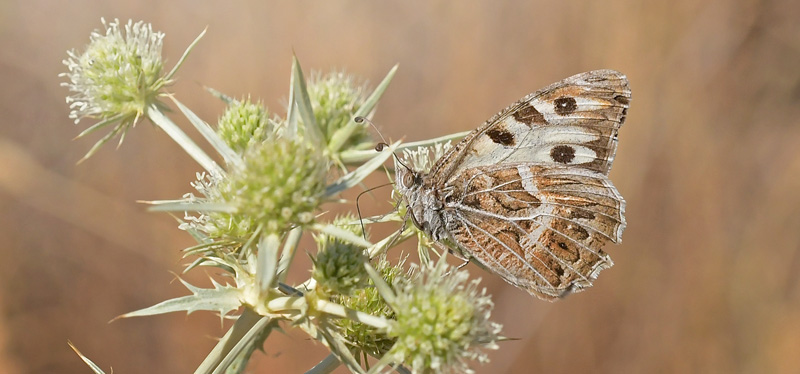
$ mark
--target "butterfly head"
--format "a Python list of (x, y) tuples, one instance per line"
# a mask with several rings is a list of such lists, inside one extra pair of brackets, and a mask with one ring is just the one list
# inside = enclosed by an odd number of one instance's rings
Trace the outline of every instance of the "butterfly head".
[(411, 220), (414, 225), (435, 240), (441, 240), (447, 236), (441, 214), (443, 207), (443, 203), (438, 199), (436, 191), (425, 183), (427, 174), (421, 171), (415, 170), (411, 168), (395, 157), (396, 179), (396, 188), (407, 205), (408, 210), (406, 218)]
[(423, 173), (420, 172), (411, 168), (405, 163), (401, 162), (399, 158), (395, 157), (394, 163), (395, 165), (395, 181), (398, 191), (404, 196), (408, 196), (408, 192), (418, 189), (423, 184)]

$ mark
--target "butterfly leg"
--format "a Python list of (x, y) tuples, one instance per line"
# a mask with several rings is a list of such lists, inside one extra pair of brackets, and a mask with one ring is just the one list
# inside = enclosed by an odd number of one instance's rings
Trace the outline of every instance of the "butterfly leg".
[(462, 254), (456, 251), (451, 248), (443, 246), (443, 248), (446, 248), (449, 253), (450, 254), (463, 261), (464, 263), (463, 265), (459, 266), (459, 269), (467, 264), (470, 260), (470, 258), (465, 256)]
[(464, 261), (459, 265), (457, 266), (456, 271), (460, 270), (466, 266), (470, 263), (470, 259), (461, 259)]
[[(470, 263), (471, 259), (470, 257), (465, 256), (457, 251), (454, 250), (450, 247), (438, 242), (433, 242), (436, 246), (447, 251), (449, 255), (452, 255), (463, 262), (457, 266), (453, 271), (458, 271), (465, 267)], [(449, 272), (446, 274), (448, 275), (451, 273)]]

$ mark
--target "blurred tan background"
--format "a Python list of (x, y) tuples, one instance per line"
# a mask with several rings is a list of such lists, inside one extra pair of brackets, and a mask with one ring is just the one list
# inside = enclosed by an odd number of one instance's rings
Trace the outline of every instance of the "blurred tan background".
[[(412, 141), (474, 128), (502, 108), (533, 90), (578, 72), (609, 67), (628, 74), (634, 97), (611, 177), (627, 201), (628, 226), (622, 245), (606, 248), (616, 262), (589, 291), (552, 304), (537, 300), (473, 266), (468, 267), (495, 294), (495, 318), (516, 341), (503, 342), (488, 365), (474, 367), (480, 373), (800, 373), (800, 66), (800, 3), (787, 1), (627, 1), (429, 2), (300, 1), (269, 4), (265, 2), (139, 1), (0, 1), (0, 284), (0, 373), (89, 373), (67, 346), (68, 338), (102, 367), (118, 373), (191, 373), (223, 332), (219, 319), (206, 313), (169, 315), (107, 323), (114, 316), (186, 293), (170, 272), (180, 272), (180, 249), (192, 243), (168, 215), (148, 213), (136, 200), (176, 198), (187, 192), (198, 166), (166, 136), (145, 122), (130, 132), (120, 150), (108, 145), (83, 165), (74, 165), (98, 138), (70, 140), (90, 123), (74, 126), (67, 117), (66, 89), (59, 85), (66, 49), (83, 48), (92, 29), (101, 28), (99, 17), (144, 20), (167, 34), (164, 51), (169, 68), (204, 26), (210, 30), (180, 72), (174, 93), (208, 122), (215, 122), (223, 106), (200, 88), (205, 84), (232, 95), (251, 94), (282, 114), (287, 91), (292, 49), (308, 71), (342, 68), (375, 84), (397, 62), (401, 66), (374, 119), (386, 136)], [(298, 332), (273, 335), (251, 365), (251, 373), (303, 372), (325, 356), (327, 350)], [(200, 286), (209, 284), (200, 270), (187, 278)], [(390, 206), (368, 203), (370, 213), (385, 212)], [(386, 179), (377, 177), (367, 182), (375, 186)]]

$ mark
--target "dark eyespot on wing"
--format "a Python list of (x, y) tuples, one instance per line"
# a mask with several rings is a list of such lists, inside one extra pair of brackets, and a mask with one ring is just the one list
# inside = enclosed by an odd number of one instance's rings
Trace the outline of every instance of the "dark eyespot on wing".
[(519, 108), (513, 113), (513, 118), (517, 121), (530, 126), (534, 123), (540, 123), (540, 124), (545, 122), (543, 115), (527, 102), (523, 102)]
[(574, 97), (559, 97), (554, 102), (554, 110), (557, 114), (562, 116), (567, 115), (573, 112), (577, 109), (577, 103)]
[(492, 129), (488, 131), (487, 130), (486, 135), (490, 137), (494, 143), (500, 144), (506, 146), (513, 146), (516, 142), (513, 134), (509, 132), (504, 129)]
[(552, 148), (550, 154), (553, 161), (564, 164), (570, 164), (575, 157), (575, 148), (568, 145), (559, 145)]

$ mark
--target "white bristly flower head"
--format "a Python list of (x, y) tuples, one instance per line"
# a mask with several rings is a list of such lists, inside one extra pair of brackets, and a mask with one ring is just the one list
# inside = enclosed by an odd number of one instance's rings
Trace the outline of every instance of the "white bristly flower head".
[(452, 148), (451, 141), (436, 143), (428, 147), (421, 147), (414, 150), (404, 150), (403, 154), (403, 158), (408, 166), (417, 171), (425, 173), (429, 172), (435, 162), (439, 159)]
[(69, 71), (59, 75), (69, 79), (62, 86), (68, 87), (72, 94), (65, 99), (70, 106), (69, 117), (77, 123), (83, 118), (106, 120), (113, 119), (120, 124), (115, 131), (123, 131), (134, 124), (142, 116), (149, 105), (155, 103), (163, 87), (171, 82), (163, 76), (163, 60), (161, 56), (163, 33), (153, 31), (151, 24), (130, 21), (122, 27), (117, 19), (109, 23), (102, 19), (105, 30), (104, 34), (96, 29), (90, 36), (90, 42), (82, 54), (73, 50), (68, 52), (68, 58), (63, 61)]
[(396, 314), (396, 320), (390, 322), (388, 336), (398, 339), (388, 354), (398, 363), (402, 363), (415, 373), (459, 373), (472, 372), (466, 361), (488, 362), (488, 357), (481, 349), (496, 349), (501, 326), (489, 320), (493, 304), (484, 289), (478, 290), (477, 285), (479, 280), (469, 281), (467, 272), (457, 271), (441, 260), (434, 265), (422, 267), (416, 278), (395, 288), (397, 296), (392, 305)]

